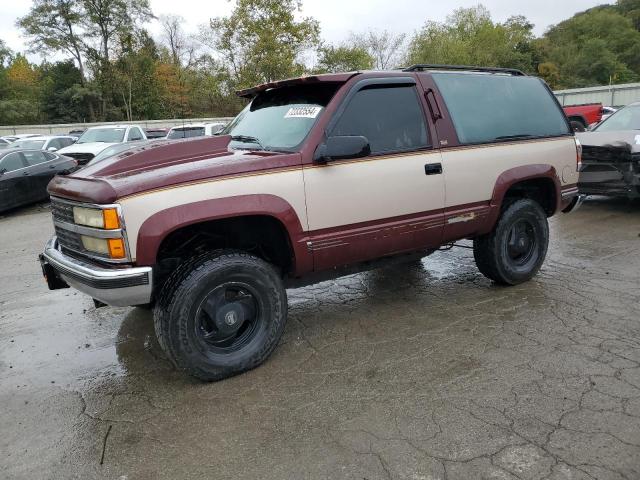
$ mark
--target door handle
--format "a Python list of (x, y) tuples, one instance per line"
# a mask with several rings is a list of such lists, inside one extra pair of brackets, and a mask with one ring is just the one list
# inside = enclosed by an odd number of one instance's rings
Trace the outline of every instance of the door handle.
[(23, 176), (29, 176), (29, 172), (25, 172), (24, 171)]
[(425, 172), (425, 175), (429, 175), (442, 174), (442, 164), (440, 163), (432, 163), (430, 164), (425, 164), (424, 168)]

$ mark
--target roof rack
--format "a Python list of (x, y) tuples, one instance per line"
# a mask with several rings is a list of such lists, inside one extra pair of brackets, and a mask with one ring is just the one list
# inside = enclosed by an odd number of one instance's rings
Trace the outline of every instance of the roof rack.
[(466, 66), (462, 65), (450, 65), (428, 64), (415, 64), (402, 69), (402, 71), (409, 72), (419, 71), (438, 70), (465, 71), (472, 71), (492, 73), (497, 73), (508, 74), (516, 76), (526, 76), (525, 73), (517, 69), (493, 67)]

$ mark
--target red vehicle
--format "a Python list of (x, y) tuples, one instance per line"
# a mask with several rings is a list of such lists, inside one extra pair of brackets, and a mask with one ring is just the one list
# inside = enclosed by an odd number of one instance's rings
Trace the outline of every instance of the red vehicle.
[(603, 107), (601, 103), (590, 103), (588, 104), (584, 104), (563, 106), (563, 109), (568, 119), (573, 130), (580, 132), (585, 131), (589, 125), (601, 122), (603, 113)]

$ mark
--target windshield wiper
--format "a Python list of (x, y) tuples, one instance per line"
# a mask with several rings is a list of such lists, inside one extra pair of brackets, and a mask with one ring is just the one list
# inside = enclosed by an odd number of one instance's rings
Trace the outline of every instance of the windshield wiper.
[(252, 143), (257, 144), (260, 148), (262, 150), (266, 150), (266, 149), (261, 143), (258, 138), (252, 136), (242, 135), (231, 135), (231, 140), (240, 142), (245, 143)]

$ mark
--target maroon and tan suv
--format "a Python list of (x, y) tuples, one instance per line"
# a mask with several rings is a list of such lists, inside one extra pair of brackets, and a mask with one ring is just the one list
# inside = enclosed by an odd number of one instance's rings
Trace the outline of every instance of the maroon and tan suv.
[(49, 187), (56, 234), (40, 257), (50, 288), (72, 286), (101, 302), (112, 305), (153, 305), (157, 340), (176, 366), (203, 380), (218, 380), (261, 364), (276, 347), (287, 320), (286, 286), (315, 282), (376, 265), (376, 260), (416, 258), (460, 239), (473, 239), (475, 260), (481, 272), (497, 283), (513, 285), (529, 280), (543, 264), (549, 240), (547, 218), (560, 211), (570, 211), (580, 203), (576, 184), (580, 150), (559, 104), (544, 82), (515, 70), (418, 65), (399, 71), (333, 74), (284, 80), (237, 92), (251, 102), (218, 136), (184, 141), (151, 143), (52, 181)]

